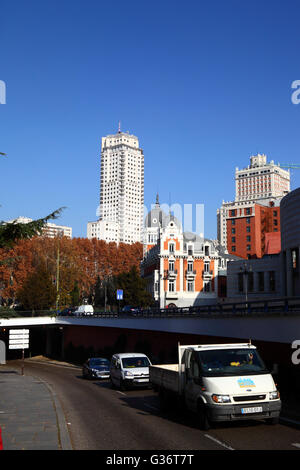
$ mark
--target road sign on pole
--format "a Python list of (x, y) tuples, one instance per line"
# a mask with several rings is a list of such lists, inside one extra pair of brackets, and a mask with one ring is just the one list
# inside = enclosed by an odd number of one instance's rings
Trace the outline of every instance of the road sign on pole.
[(19, 329), (13, 330), (15, 329), (10, 329), (9, 332), (9, 349), (25, 349), (29, 348), (29, 329)]
[(117, 291), (117, 300), (123, 300), (123, 290), (119, 289)]
[(24, 349), (30, 348), (29, 347), (29, 329), (10, 329), (9, 332), (9, 349), (22, 349), (22, 375), (24, 375)]

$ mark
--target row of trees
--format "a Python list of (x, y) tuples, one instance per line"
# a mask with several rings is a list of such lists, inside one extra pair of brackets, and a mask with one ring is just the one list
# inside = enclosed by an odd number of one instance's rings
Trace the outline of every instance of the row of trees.
[(100, 308), (111, 308), (117, 304), (116, 295), (116, 289), (124, 289), (124, 304), (129, 304), (143, 306), (151, 305), (152, 301), (145, 288), (145, 282), (140, 276), (139, 267), (142, 256), (142, 246), (139, 242), (132, 245), (124, 244), (107, 243), (101, 240), (80, 238), (71, 239), (64, 237), (51, 238), (44, 236), (37, 236), (30, 239), (20, 239), (11, 246), (0, 246), (0, 300), (2, 305), (7, 305), (19, 303), (23, 309), (48, 309), (54, 307), (59, 299), (59, 307), (79, 304), (85, 300)]

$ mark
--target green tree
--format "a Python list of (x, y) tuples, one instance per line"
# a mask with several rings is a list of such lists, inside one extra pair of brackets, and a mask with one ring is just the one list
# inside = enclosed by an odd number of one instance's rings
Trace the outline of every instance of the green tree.
[(12, 247), (17, 240), (24, 239), (28, 239), (41, 234), (44, 226), (49, 220), (53, 219), (57, 219), (60, 215), (63, 208), (60, 208), (47, 216), (43, 218), (38, 219), (28, 223), (6, 222), (0, 222), (0, 248), (8, 248)]
[(55, 304), (56, 298), (56, 288), (53, 282), (52, 277), (47, 270), (45, 265), (41, 263), (31, 275), (29, 275), (20, 291), (18, 292), (17, 297), (20, 302), (25, 310), (47, 310)]
[(147, 292), (146, 287), (146, 282), (140, 275), (135, 265), (129, 271), (116, 276), (114, 282), (116, 289), (123, 289), (123, 305), (130, 305), (138, 307), (147, 307), (153, 305), (153, 300), (151, 295)]

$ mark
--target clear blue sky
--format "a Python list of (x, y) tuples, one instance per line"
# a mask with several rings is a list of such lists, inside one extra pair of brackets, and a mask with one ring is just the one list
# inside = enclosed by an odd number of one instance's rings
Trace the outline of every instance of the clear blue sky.
[[(34, 218), (41, 217), (62, 206), (67, 207), (57, 223), (73, 226), (73, 236), (86, 236), (86, 223), (95, 219), (99, 196), (100, 149), (101, 136), (117, 131), (118, 121), (122, 122), (122, 129), (138, 136), (145, 155), (145, 204), (150, 208), (158, 191), (162, 203), (205, 204), (205, 237), (216, 238), (216, 211), (223, 201), (234, 199), (234, 170), (248, 165), (250, 155), (260, 152), (281, 163), (300, 163), (300, 106), (291, 103), (291, 83), (300, 78), (300, 1), (247, 1), (155, 0), (149, 1), (57, 0), (1, 0), (0, 34), (1, 52), (0, 77), (6, 84), (6, 105), (0, 105), (0, 151), (8, 153), (8, 158), (1, 158), (0, 219), (5, 220), (22, 215)], [(292, 188), (300, 187), (300, 170), (292, 172)]]

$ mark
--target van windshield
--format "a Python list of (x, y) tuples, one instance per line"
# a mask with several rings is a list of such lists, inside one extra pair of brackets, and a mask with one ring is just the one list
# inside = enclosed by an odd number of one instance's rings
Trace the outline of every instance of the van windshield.
[(130, 368), (149, 367), (150, 363), (147, 357), (131, 357), (127, 358), (123, 358), (122, 360), (123, 368)]
[(231, 349), (215, 350), (199, 351), (198, 354), (200, 365), (202, 376), (222, 376), (226, 375), (230, 376), (241, 375), (264, 374), (269, 372), (255, 348), (249, 349)]

